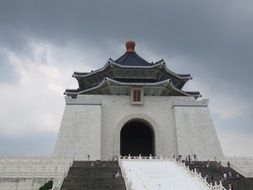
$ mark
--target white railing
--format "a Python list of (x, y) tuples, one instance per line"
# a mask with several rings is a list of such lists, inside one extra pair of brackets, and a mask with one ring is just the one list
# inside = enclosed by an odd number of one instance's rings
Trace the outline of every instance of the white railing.
[(53, 180), (54, 182), (54, 190), (60, 189), (61, 185), (69, 170), (73, 163), (73, 159), (71, 158), (65, 158), (45, 156), (22, 156), (18, 155), (16, 156), (0, 156), (0, 178), (24, 178), (28, 179), (43, 178), (49, 180)]
[(38, 155), (0, 155), (0, 160), (7, 159), (5, 160), (20, 159), (25, 159), (25, 160), (29, 159), (33, 159), (37, 160), (39, 159), (44, 160), (48, 159), (49, 160), (68, 160), (72, 158), (70, 157), (56, 157), (52, 156)]
[(227, 190), (222, 186), (222, 182), (220, 180), (219, 182), (218, 184), (215, 180), (214, 184), (209, 184), (206, 179), (202, 177), (200, 172), (198, 173), (196, 169), (192, 170), (183, 163), (181, 162), (176, 162), (179, 167), (183, 168), (186, 172), (195, 177), (205, 185), (205, 186), (211, 190)]
[(227, 160), (236, 160), (240, 161), (243, 160), (249, 160), (253, 162), (253, 157), (247, 156), (240, 157), (236, 156), (225, 156), (224, 158)]
[(126, 189), (127, 190), (131, 190), (131, 182), (127, 177), (125, 169), (123, 167), (121, 158), (119, 158), (118, 161), (119, 166), (121, 170), (121, 173), (125, 183)]
[[(222, 182), (220, 180), (218, 184), (215, 180), (214, 184), (209, 184), (206, 179), (201, 176), (201, 173), (198, 173), (196, 169), (193, 171), (190, 170), (189, 167), (185, 166), (185, 164), (174, 159), (166, 158), (161, 157), (163, 156), (157, 157), (151, 157), (153, 156), (145, 157), (137, 156), (131, 157), (130, 155), (124, 157), (120, 156), (118, 160), (121, 170), (122, 176), (124, 179), (126, 187), (127, 190), (135, 190), (132, 188), (132, 184), (131, 180), (129, 180), (127, 176), (126, 171), (122, 165), (122, 160), (152, 160), (156, 161), (157, 160), (170, 161), (175, 162), (178, 166), (179, 167), (184, 169), (189, 175), (193, 176), (199, 180), (204, 186), (211, 190), (227, 190), (222, 186)], [(149, 190), (147, 185), (147, 187), (144, 188), (147, 190)], [(158, 188), (159, 190), (159, 187)]]
[(53, 178), (58, 177), (62, 175), (62, 172), (1, 172), (0, 178)]
[(20, 165), (9, 165), (1, 167), (0, 168), (0, 177), (3, 178), (16, 178), (20, 177), (33, 178), (43, 178), (48, 177), (52, 178), (61, 176), (65, 171), (66, 170), (65, 168), (69, 166), (65, 164), (62, 166), (58, 167), (54, 165), (48, 165), (44, 163), (40, 165), (34, 165), (32, 162), (30, 165), (24, 166), (20, 166), (23, 163), (19, 163)]
[(55, 186), (55, 182), (52, 189), (53, 190), (60, 190), (61, 187), (64, 180), (67, 176), (69, 171), (73, 164), (73, 160), (72, 159), (69, 163), (69, 164), (64, 173), (61, 177), (56, 185)]

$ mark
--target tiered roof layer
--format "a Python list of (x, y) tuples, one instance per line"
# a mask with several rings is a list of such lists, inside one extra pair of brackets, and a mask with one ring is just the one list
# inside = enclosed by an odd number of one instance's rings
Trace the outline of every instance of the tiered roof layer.
[(128, 41), (126, 44), (127, 49), (124, 55), (115, 60), (109, 59), (105, 65), (105, 66), (100, 69), (88, 73), (74, 72), (73, 77), (77, 79), (79, 87), (78, 89), (72, 90), (67, 89), (64, 93), (68, 96), (76, 96), (80, 94), (97, 94), (120, 95), (129, 95), (132, 87), (142, 87), (144, 90), (144, 95), (161, 96), (192, 96), (196, 98), (200, 97), (200, 92), (186, 92), (182, 90), (183, 87), (188, 80), (192, 79), (191, 74), (177, 74), (169, 70), (165, 63), (163, 59), (155, 63), (151, 63), (145, 60), (136, 53), (134, 49), (136, 44), (132, 41)]

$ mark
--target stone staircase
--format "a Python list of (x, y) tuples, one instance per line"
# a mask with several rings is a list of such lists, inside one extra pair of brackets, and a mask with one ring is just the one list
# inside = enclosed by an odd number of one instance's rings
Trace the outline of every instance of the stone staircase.
[[(67, 176), (64, 180), (62, 185), (61, 190), (126, 190), (125, 183), (123, 177), (122, 177), (120, 168), (117, 161), (74, 161), (72, 166), (69, 171)], [(119, 176), (117, 177), (115, 176), (118, 172)]]
[[(206, 177), (208, 182), (210, 183), (214, 183), (214, 181), (219, 181), (221, 180), (223, 185), (227, 190), (229, 185), (229, 184), (233, 184), (234, 190), (253, 190), (253, 178), (246, 178), (240, 174), (236, 171), (229, 167), (225, 167), (220, 164), (217, 162), (198, 161), (194, 161), (189, 164), (188, 162), (186, 165), (189, 165), (190, 169), (197, 169), (197, 171), (201, 172), (202, 177)], [(228, 178), (224, 179), (223, 174), (226, 173), (227, 177)]]

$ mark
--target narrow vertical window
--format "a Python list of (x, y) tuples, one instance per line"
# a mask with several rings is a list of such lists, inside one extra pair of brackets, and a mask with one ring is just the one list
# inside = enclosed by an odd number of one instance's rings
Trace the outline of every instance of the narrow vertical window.
[(137, 89), (139, 90), (136, 89), (134, 90), (133, 91), (133, 101), (136, 102), (140, 102), (141, 100), (141, 90)]
[(131, 104), (142, 105), (143, 105), (143, 89), (141, 88), (132, 88), (131, 91)]

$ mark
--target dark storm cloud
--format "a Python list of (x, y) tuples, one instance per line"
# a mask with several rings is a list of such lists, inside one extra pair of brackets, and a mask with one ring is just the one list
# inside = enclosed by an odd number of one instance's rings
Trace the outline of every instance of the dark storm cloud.
[[(28, 40), (37, 39), (64, 47), (67, 43), (80, 44), (90, 48), (94, 47), (106, 52), (107, 57), (116, 58), (121, 55), (112, 55), (108, 50), (108, 41), (112, 40), (122, 45), (128, 38), (137, 41), (137, 50), (142, 56), (142, 46), (154, 54), (163, 55), (165, 60), (184, 57), (184, 61), (181, 66), (174, 66), (178, 63), (167, 62), (169, 68), (175, 68), (178, 73), (191, 73), (195, 80), (200, 81), (210, 90), (203, 94), (210, 98), (214, 97), (219, 98), (221, 94), (230, 96), (248, 106), (247, 116), (253, 114), (251, 99), (253, 92), (252, 85), (253, 77), (252, 73), (253, 69), (253, 2), (249, 0), (238, 1), (234, 0), (214, 0), (210, 1), (196, 0), (172, 0), (168, 1), (160, 0), (153, 1), (149, 0), (105, 0), (94, 0), (90, 1), (78, 0), (26, 0), (22, 1), (6, 0), (0, 2), (0, 46), (11, 50), (21, 56), (32, 56)], [(0, 55), (0, 73), (5, 73), (11, 77), (13, 73), (12, 68), (4, 62), (4, 55)], [(252, 119), (248, 117), (244, 119), (247, 130), (253, 130), (251, 126)], [(94, 68), (98, 68), (98, 64), (103, 65), (106, 61), (105, 59), (103, 63), (95, 63)], [(191, 89), (200, 91), (203, 89)]]
[[(245, 82), (249, 81), (252, 68), (253, 30), (253, 19), (252, 15), (248, 16), (246, 8), (252, 5), (251, 1), (239, 2), (245, 6), (237, 7), (236, 1), (204, 1), (200, 0), (186, 1), (118, 1), (114, 0), (102, 1), (95, 0), (91, 1), (69, 1), (65, 0), (43, 1), (15, 1), (9, 0), (1, 3), (0, 10), (0, 17), (1, 29), (0, 38), (4, 45), (20, 51), (26, 50), (24, 42), (29, 38), (36, 38), (64, 45), (65, 42), (80, 42), (86, 45), (90, 45), (105, 48), (107, 39), (113, 39), (117, 41), (122, 42), (129, 38), (134, 39), (139, 43), (149, 47), (152, 51), (161, 53), (169, 56), (184, 56), (189, 57), (189, 61), (193, 61), (188, 65), (194, 67), (208, 68), (220, 78), (231, 80), (235, 80), (235, 75), (244, 75)], [(238, 68), (238, 64), (243, 65)]]
[[(0, 37), (1, 45), (11, 49), (17, 53), (23, 55), (29, 55), (30, 51), (28, 44), (29, 39), (37, 39), (47, 41), (62, 46), (69, 42), (82, 44), (89, 47), (98, 47), (105, 50), (108, 48), (107, 42), (111, 39), (123, 44), (126, 39), (134, 39), (140, 44), (150, 49), (154, 54), (157, 53), (167, 56), (160, 58), (181, 57), (186, 57), (186, 66), (180, 72), (189, 72), (193, 75), (208, 81), (210, 86), (224, 90), (223, 85), (227, 87), (227, 83), (233, 83), (235, 85), (226, 90), (233, 90), (238, 96), (253, 93), (252, 89), (248, 88), (251, 84), (253, 78), (251, 73), (253, 69), (253, 11), (248, 7), (253, 7), (252, 1), (239, 1), (241, 2), (227, 0), (221, 1), (206, 1), (200, 0), (184, 1), (180, 0), (164, 1), (160, 0), (156, 1), (147, 0), (131, 1), (112, 0), (102, 1), (97, 0), (89, 1), (77, 0), (73, 1), (63, 0), (45, 0), (35, 1), (31, 0), (19, 1), (7, 0), (9, 1), (1, 1), (0, 12)], [(216, 87), (219, 81), (220, 86)], [(108, 57), (113, 55), (108, 54)]]
[(237, 92), (241, 92), (250, 85), (252, 80), (253, 44), (253, 11), (249, 9), (253, 4), (251, 1), (231, 1), (227, 0), (221, 1), (205, 1), (201, 0), (183, 1), (179, 0), (165, 1), (160, 0), (156, 1), (145, 0), (133, 1), (127, 1), (113, 0), (101, 1), (95, 0), (91, 1), (75, 0), (77, 1), (59, 0), (51, 0), (35, 1), (31, 0), (19, 1), (7, 0), (9, 1), (1, 1), (0, 12), (0, 37), (1, 45), (11, 49), (20, 54), (29, 54), (28, 40), (32, 38), (47, 41), (64, 46), (68, 42), (77, 42), (89, 46), (98, 47), (102, 49), (106, 49), (108, 40), (112, 39), (121, 43), (128, 39), (134, 39), (140, 44), (149, 48), (155, 53), (159, 53), (168, 57), (183, 56), (187, 58), (188, 62), (185, 70), (203, 78), (216, 78), (229, 83), (232, 82), (238, 87)]

